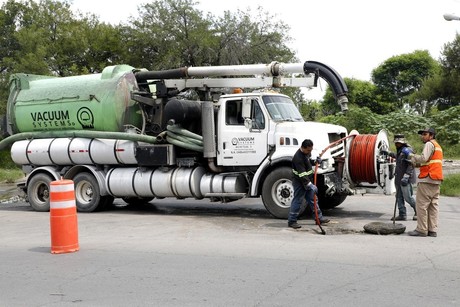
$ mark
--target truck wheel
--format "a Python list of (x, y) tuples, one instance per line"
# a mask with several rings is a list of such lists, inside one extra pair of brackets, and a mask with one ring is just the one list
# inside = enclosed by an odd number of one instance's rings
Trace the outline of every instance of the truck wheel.
[[(290, 205), (294, 195), (294, 191), (291, 180), (292, 170), (288, 167), (282, 167), (274, 170), (267, 176), (263, 184), (262, 191), (262, 200), (267, 211), (275, 217), (282, 219), (287, 219), (289, 213)], [(302, 206), (300, 214), (305, 210), (305, 206)]]
[(77, 210), (80, 212), (91, 212), (95, 211), (99, 208), (99, 204), (101, 204), (100, 210), (104, 205), (104, 199), (100, 195), (100, 191), (98, 183), (94, 176), (92, 174), (84, 172), (76, 175), (73, 180), (75, 187), (75, 198)]
[(331, 196), (324, 196), (326, 195), (320, 193), (318, 197), (319, 201), (319, 206), (322, 210), (326, 210), (334, 208), (341, 204), (347, 197), (347, 195), (343, 195), (335, 194)]
[(31, 178), (28, 184), (27, 191), (27, 195), (29, 203), (34, 210), (40, 212), (48, 212), (50, 209), (50, 202), (49, 198), (50, 194), (50, 184), (53, 179), (48, 175), (42, 173), (38, 173)]

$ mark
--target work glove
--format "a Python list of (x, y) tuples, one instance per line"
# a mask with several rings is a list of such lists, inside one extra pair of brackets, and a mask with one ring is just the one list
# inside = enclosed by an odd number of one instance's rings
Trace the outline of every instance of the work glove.
[(314, 184), (310, 182), (307, 186), (307, 190), (313, 190), (313, 191), (316, 195), (318, 191), (318, 188)]
[(315, 161), (316, 163), (320, 165), (322, 163), (322, 159), (318, 156)]
[(414, 152), (410, 149), (412, 148), (406, 147), (405, 146), (402, 150), (402, 152), (405, 156), (406, 154), (406, 157), (410, 157), (410, 155)]
[(401, 180), (401, 185), (403, 186), (407, 186), (409, 183), (410, 176), (406, 174), (404, 174)]

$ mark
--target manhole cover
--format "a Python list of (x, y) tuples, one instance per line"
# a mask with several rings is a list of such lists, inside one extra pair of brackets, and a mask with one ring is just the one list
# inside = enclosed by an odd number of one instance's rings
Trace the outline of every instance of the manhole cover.
[(400, 234), (405, 232), (406, 226), (402, 224), (398, 223), (392, 223), (376, 222), (372, 222), (365, 225), (364, 224), (364, 228), (365, 232), (369, 233), (382, 235), (395, 234)]

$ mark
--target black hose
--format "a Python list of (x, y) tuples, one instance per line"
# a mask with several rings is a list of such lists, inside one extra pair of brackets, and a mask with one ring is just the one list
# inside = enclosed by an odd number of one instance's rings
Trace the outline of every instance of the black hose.
[(339, 74), (332, 68), (322, 63), (314, 61), (306, 61), (304, 64), (304, 70), (305, 74), (311, 73), (315, 73), (320, 77), (326, 80), (330, 85), (335, 95), (338, 96), (346, 95), (348, 93), (348, 89), (345, 83)]
[(187, 72), (188, 68), (187, 67), (184, 67), (180, 68), (161, 71), (139, 71), (135, 73), (134, 72), (137, 82), (142, 82), (148, 80), (169, 79), (180, 78), (187, 77)]
[(340, 75), (332, 68), (322, 63), (314, 61), (306, 61), (304, 64), (304, 73), (306, 74), (313, 73), (317, 76), (322, 78), (327, 81), (330, 86), (337, 100), (337, 102), (340, 106), (342, 111), (347, 111), (348, 109), (347, 102), (348, 104), (347, 92), (348, 94), (348, 89), (344, 81)]

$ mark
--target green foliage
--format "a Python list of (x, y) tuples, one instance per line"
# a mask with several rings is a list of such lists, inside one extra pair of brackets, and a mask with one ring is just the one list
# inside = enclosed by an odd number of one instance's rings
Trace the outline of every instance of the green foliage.
[(425, 79), (419, 91), (414, 93), (409, 100), (410, 104), (421, 114), (428, 114), (434, 109), (445, 110), (451, 107), (460, 105), (460, 35), (456, 34), (454, 41), (445, 44), (440, 56), (440, 68), (432, 75)]
[[(386, 114), (395, 109), (394, 103), (382, 100), (382, 96), (378, 92), (378, 88), (371, 82), (347, 78), (343, 78), (348, 88), (348, 95), (349, 105), (354, 105), (358, 107), (365, 107), (374, 113), (379, 114)], [(328, 87), (323, 100), (323, 115), (329, 115), (341, 112), (340, 106), (337, 105), (335, 96), (334, 96), (330, 87)]]
[(436, 124), (437, 138), (447, 145), (452, 145), (460, 143), (460, 106), (456, 106), (436, 113), (431, 116), (432, 121)]
[(240, 64), (267, 63), (272, 61), (289, 62), (294, 59), (294, 54), (287, 45), (290, 41), (289, 33), (289, 27), (261, 8), (257, 11), (258, 15), (254, 17), (250, 11), (224, 12), (223, 17), (216, 17), (212, 15), (204, 16), (202, 12), (195, 8), (196, 3), (190, 0), (157, 0), (139, 7), (140, 18), (132, 19), (131, 23), (121, 28), (123, 34), (122, 39), (131, 51), (127, 56), (127, 62), (134, 66), (147, 68), (153, 70), (169, 69), (185, 66), (234, 65)]
[(14, 182), (19, 179), (24, 177), (24, 174), (20, 168), (11, 160), (10, 153), (9, 151), (3, 150), (4, 151), (0, 151), (0, 166), (1, 164), (0, 173), (0, 182), (5, 182), (10, 183)]
[(24, 178), (24, 174), (21, 169), (17, 168), (10, 168), (8, 169), (0, 168), (0, 182), (11, 183), (13, 183), (22, 178)]
[(0, 164), (2, 168), (13, 168), (17, 167), (11, 159), (10, 152), (9, 150), (2, 150), (4, 151), (0, 151)]
[(299, 110), (304, 120), (309, 121), (319, 121), (322, 117), (322, 107), (320, 103), (316, 102), (312, 102), (304, 103), (300, 106)]
[(423, 117), (412, 112), (398, 111), (385, 115), (381, 116), (381, 120), (378, 128), (383, 128), (392, 133), (397, 134), (401, 133), (407, 135), (414, 134), (416, 135), (419, 130), (428, 126), (431, 126), (432, 124), (427, 118)]
[(442, 70), (438, 74), (438, 75), (434, 80), (430, 80), (424, 84), (424, 90), (421, 96), (416, 98), (425, 99), (429, 104), (436, 105), (440, 111), (460, 104), (460, 35), (457, 33), (454, 40), (445, 44), (441, 54), (440, 61)]
[(382, 64), (372, 71), (372, 80), (379, 90), (378, 93), (381, 94), (384, 100), (396, 102), (393, 111), (401, 108), (408, 102), (409, 96), (420, 88), (426, 78), (435, 74), (439, 67), (439, 63), (432, 58), (427, 50), (417, 50), (412, 53), (395, 56), (388, 59)]
[(386, 115), (378, 115), (372, 112), (367, 108), (359, 108), (353, 105), (347, 114), (332, 115), (321, 118), (319, 121), (345, 126), (349, 132), (354, 129), (363, 134), (373, 134), (377, 133), (381, 130), (387, 131), (391, 140), (394, 134), (404, 134), (414, 148), (419, 152), (422, 150), (423, 146), (417, 131), (426, 127), (431, 127), (435, 128), (437, 133), (436, 138), (440, 143), (443, 148), (445, 157), (455, 158), (459, 156), (460, 148), (460, 106), (451, 108), (450, 109), (438, 112), (431, 117), (425, 117), (412, 112), (399, 111), (390, 113)]
[(457, 197), (460, 196), (460, 174), (451, 174), (446, 176), (445, 176), (444, 180), (440, 187), (440, 191), (441, 195), (449, 196), (453, 196)]
[(346, 127), (348, 131), (355, 130), (362, 134), (373, 134), (379, 131), (378, 129), (381, 125), (380, 115), (372, 113), (367, 107), (361, 108), (354, 106), (350, 106), (348, 112), (344, 114), (332, 115), (327, 116), (323, 117), (320, 121), (322, 122), (340, 125)]

